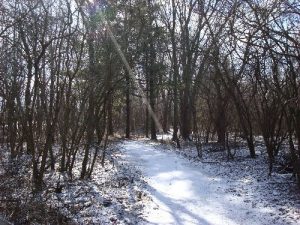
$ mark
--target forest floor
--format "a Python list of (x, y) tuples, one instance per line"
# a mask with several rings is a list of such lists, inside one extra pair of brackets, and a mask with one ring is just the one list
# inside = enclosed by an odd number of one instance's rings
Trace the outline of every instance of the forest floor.
[(48, 172), (45, 176), (44, 191), (37, 196), (33, 195), (30, 186), (31, 172), (29, 156), (22, 156), (19, 164), (11, 164), (7, 162), (8, 155), (4, 148), (1, 149), (0, 188), (0, 215), (15, 224), (142, 224), (179, 224), (215, 225), (238, 224), (248, 225), (273, 224), (279, 225), (292, 224), (300, 224), (300, 193), (295, 181), (291, 177), (291, 173), (284, 173), (275, 166), (273, 176), (268, 177), (267, 157), (263, 146), (257, 146), (257, 159), (249, 159), (247, 149), (243, 147), (236, 148), (233, 160), (227, 161), (226, 152), (219, 150), (213, 143), (203, 146), (203, 159), (198, 159), (196, 149), (192, 144), (182, 143), (182, 148), (177, 150), (165, 136), (163, 141), (161, 137), (155, 142), (144, 139), (114, 141), (107, 150), (107, 159), (103, 168), (99, 162), (90, 180), (79, 180), (82, 156), (78, 158), (72, 179), (58, 170)]
[(44, 179), (44, 192), (33, 195), (31, 188), (31, 165), (29, 156), (21, 156), (22, 158), (18, 164), (9, 161), (8, 153), (4, 148), (0, 149), (0, 159), (1, 163), (0, 172), (0, 219), (9, 221), (13, 224), (19, 225), (36, 224), (62, 225), (93, 224), (140, 224), (144, 220), (141, 216), (147, 198), (143, 191), (146, 185), (142, 178), (141, 172), (132, 164), (124, 160), (119, 149), (118, 150), (113, 142), (106, 151), (107, 156), (104, 167), (100, 164), (100, 158), (95, 166), (92, 178), (85, 180), (79, 179), (83, 154), (80, 154), (75, 164), (74, 173), (72, 178), (65, 174), (59, 172), (59, 165), (56, 165), (56, 170), (47, 172)]
[(148, 203), (143, 216), (148, 224), (193, 224), (210, 225), (241, 224), (245, 225), (262, 224), (268, 225), (300, 224), (300, 196), (295, 183), (291, 178), (291, 174), (282, 174), (274, 172), (272, 176), (268, 178), (268, 170), (265, 156), (262, 149), (257, 146), (257, 159), (248, 158), (246, 149), (236, 152), (234, 160), (227, 161), (225, 152), (215, 151), (208, 152), (212, 149), (207, 148), (204, 152), (202, 161), (197, 159), (196, 149), (190, 146), (185, 146), (182, 150), (177, 150), (170, 145), (144, 140), (135, 141), (124, 141), (119, 145), (123, 150), (126, 159), (141, 170), (147, 184), (148, 195), (153, 201)]

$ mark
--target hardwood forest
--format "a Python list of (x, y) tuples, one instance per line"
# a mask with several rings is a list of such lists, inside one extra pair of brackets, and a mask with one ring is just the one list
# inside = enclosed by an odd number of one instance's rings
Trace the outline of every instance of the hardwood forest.
[[(190, 155), (186, 152), (194, 151), (194, 158), (205, 165), (218, 167), (215, 161), (235, 166), (245, 159), (250, 166), (262, 165), (260, 175), (272, 180), (273, 174), (289, 174), (279, 181), (291, 184), (286, 191), (296, 205), (294, 214), (300, 218), (300, 199), (299, 195), (300, 179), (300, 4), (298, 0), (0, 0), (0, 176), (0, 215), (16, 224), (147, 224), (147, 219), (134, 220), (136, 209), (128, 214), (128, 221), (115, 216), (107, 216), (109, 220), (90, 221), (83, 219), (72, 221), (72, 217), (87, 206), (74, 207), (66, 213), (67, 204), (63, 194), (72, 192), (69, 188), (75, 186), (90, 192), (95, 182), (100, 190), (105, 190), (106, 186), (98, 185), (101, 174), (109, 180), (119, 176), (111, 172), (116, 168), (123, 173), (127, 171), (117, 163), (118, 154), (125, 156), (138, 146), (142, 150), (134, 154), (148, 155), (147, 151), (158, 151), (147, 144), (151, 143), (159, 149), (171, 148), (173, 153)], [(195, 223), (184, 222), (182, 218), (172, 222), (157, 221), (150, 224), (220, 224), (216, 221), (205, 221), (191, 215)], [(113, 198), (98, 200), (106, 211), (115, 204)], [(133, 185), (128, 176), (117, 181), (119, 189)], [(135, 202), (145, 201), (144, 187), (140, 187)], [(224, 224), (239, 224), (243, 222), (227, 219)], [(54, 194), (63, 205), (51, 203)], [(126, 163), (136, 174), (137, 168), (130, 167), (135, 163), (131, 161)], [(209, 162), (204, 162), (206, 155), (210, 155)], [(214, 154), (221, 154), (221, 158), (214, 158)], [(234, 167), (239, 172), (246, 168)], [(118, 204), (123, 207), (125, 200)], [(104, 197), (101, 191), (97, 196)], [(147, 170), (141, 172), (149, 175)]]

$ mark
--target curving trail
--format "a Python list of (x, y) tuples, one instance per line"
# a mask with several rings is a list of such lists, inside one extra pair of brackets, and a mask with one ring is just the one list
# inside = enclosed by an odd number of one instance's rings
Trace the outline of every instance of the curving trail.
[(146, 207), (145, 218), (148, 224), (175, 224), (220, 225), (224, 225), (228, 224), (232, 225), (241, 224), (245, 225), (268, 224), (277, 224), (274, 217), (270, 216), (267, 209), (261, 208), (255, 208), (251, 202), (245, 202), (243, 196), (236, 196), (225, 191), (228, 186), (229, 181), (225, 178), (215, 177), (205, 172), (199, 164), (199, 166), (191, 164), (187, 159), (183, 158), (172, 152), (163, 150), (161, 145), (148, 143), (141, 141), (124, 141), (121, 146), (124, 150), (126, 159), (140, 168), (149, 186), (148, 190), (154, 202)]

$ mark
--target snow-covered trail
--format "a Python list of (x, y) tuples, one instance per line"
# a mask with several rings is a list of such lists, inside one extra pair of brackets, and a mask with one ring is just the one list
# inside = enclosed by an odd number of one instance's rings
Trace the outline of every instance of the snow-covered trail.
[(140, 141), (126, 141), (122, 143), (126, 159), (138, 166), (142, 171), (149, 186), (148, 189), (154, 202), (146, 207), (145, 218), (148, 222), (147, 224), (187, 224), (210, 225), (241, 224), (245, 225), (268, 224), (278, 224), (270, 214), (267, 209), (261, 208), (255, 208), (252, 203), (248, 201), (244, 202), (243, 196), (235, 196), (231, 193), (225, 191), (228, 186), (229, 181), (225, 178), (215, 177), (203, 171), (201, 166), (193, 165), (187, 160), (170, 151), (164, 151), (160, 145), (153, 144)]

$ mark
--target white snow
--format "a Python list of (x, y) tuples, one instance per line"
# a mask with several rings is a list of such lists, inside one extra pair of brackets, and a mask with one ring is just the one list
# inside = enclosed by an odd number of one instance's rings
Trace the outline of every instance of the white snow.
[[(124, 151), (126, 159), (141, 169), (146, 181), (149, 185), (148, 189), (153, 202), (149, 202), (145, 209), (145, 218), (148, 224), (177, 224), (181, 225), (185, 224), (212, 225), (224, 225), (228, 224), (232, 225), (239, 224), (247, 225), (262, 224), (287, 224), (276, 219), (277, 209), (267, 206), (261, 207), (257, 207), (255, 203), (245, 195), (236, 195), (235, 190), (228, 191), (234, 182), (238, 182), (225, 177), (216, 176), (203, 168), (208, 164), (195, 164), (173, 152), (163, 150), (160, 144), (148, 143), (138, 140), (135, 141), (124, 141), (120, 146)], [(244, 180), (239, 182), (248, 183), (252, 181)], [(288, 224), (299, 224), (296, 222), (292, 222)]]

